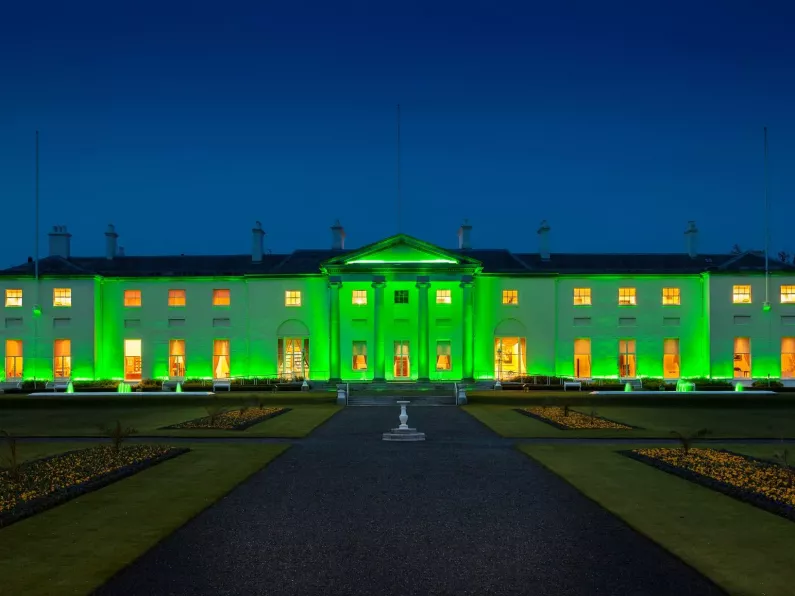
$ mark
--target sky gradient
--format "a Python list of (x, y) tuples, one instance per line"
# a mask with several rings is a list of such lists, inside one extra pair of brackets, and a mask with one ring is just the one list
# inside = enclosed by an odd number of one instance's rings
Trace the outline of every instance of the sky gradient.
[(34, 131), (40, 129), (41, 253), (47, 255), (46, 233), (54, 223), (69, 226), (75, 256), (103, 255), (105, 226), (114, 223), (127, 254), (248, 253), (254, 220), (261, 220), (272, 252), (331, 246), (329, 227), (338, 218), (346, 229), (348, 247), (361, 246), (396, 233), (396, 103), (402, 106), (403, 232), (452, 248), (462, 219), (470, 218), (474, 247), (537, 251), (536, 231), (542, 218), (550, 221), (552, 252), (662, 252), (683, 250), (686, 221), (697, 220), (701, 251), (716, 252), (764, 246), (762, 126), (770, 127), (771, 251), (795, 250), (792, 233), (795, 149), (795, 17), (788, 3), (719, 2), (625, 3), (564, 2), (544, 3), (329, 3), (293, 1), (280, 3), (50, 2), (5, 6), (0, 15), (0, 191), (3, 223), (0, 235), (0, 268), (19, 263), (34, 252)]

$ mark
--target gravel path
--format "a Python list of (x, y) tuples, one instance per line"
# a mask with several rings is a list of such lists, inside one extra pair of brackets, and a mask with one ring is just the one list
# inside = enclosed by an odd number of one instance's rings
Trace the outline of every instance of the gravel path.
[(306, 441), (296, 442), (285, 454), (135, 562), (98, 591), (99, 595), (227, 594), (312, 595), (475, 595), (498, 594), (710, 595), (723, 593), (709, 582), (501, 440), (458, 408), (409, 408), (410, 424), (427, 433), (426, 443), (400, 444), (381, 442), (379, 433), (395, 425), (397, 410), (382, 408), (347, 408), (332, 418)]

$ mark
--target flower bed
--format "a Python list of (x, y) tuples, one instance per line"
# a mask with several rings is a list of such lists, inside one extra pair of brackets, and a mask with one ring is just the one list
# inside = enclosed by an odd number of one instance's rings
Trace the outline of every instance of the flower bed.
[(100, 488), (136, 473), (156, 464), (187, 452), (188, 448), (176, 448), (159, 445), (132, 445), (121, 447), (118, 451), (112, 446), (101, 446), (67, 452), (21, 464), (19, 478), (15, 480), (9, 470), (0, 471), (0, 528), (70, 500), (75, 497)]
[(627, 456), (662, 470), (716, 490), (727, 495), (795, 521), (795, 470), (771, 462), (724, 450), (701, 448), (691, 448), (686, 456), (683, 449), (667, 448), (647, 448), (621, 452)]
[(515, 410), (522, 414), (553, 426), (561, 430), (598, 429), (629, 430), (635, 427), (612, 421), (598, 416), (590, 416), (570, 409), (566, 411), (563, 407), (546, 406), (548, 407), (528, 407)]
[(207, 416), (165, 427), (167, 429), (206, 429), (229, 430), (244, 430), (267, 419), (286, 413), (290, 408), (272, 407), (254, 407), (243, 409), (223, 411), (214, 416)]

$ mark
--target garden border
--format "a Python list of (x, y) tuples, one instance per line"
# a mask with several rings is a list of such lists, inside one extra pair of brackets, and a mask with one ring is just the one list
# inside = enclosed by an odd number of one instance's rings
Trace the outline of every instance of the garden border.
[[(688, 469), (679, 467), (642, 454), (636, 453), (632, 450), (621, 450), (617, 453), (693, 483), (715, 491), (737, 500), (751, 505), (789, 520), (795, 522), (795, 506), (783, 504), (761, 495), (756, 492), (731, 485)], [(769, 465), (777, 465), (770, 461), (725, 449), (714, 449), (712, 450), (726, 453), (752, 461), (764, 462)]]
[[(550, 425), (562, 431), (617, 431), (640, 430), (644, 428), (631, 425), (597, 415), (596, 418), (615, 424), (619, 424), (628, 428), (623, 429), (615, 428), (606, 428), (602, 429), (598, 428), (574, 428), (562, 425), (554, 421), (525, 410), (521, 408), (514, 408), (514, 411), (531, 418)], [(562, 408), (562, 406), (527, 406), (530, 407), (555, 407)], [(589, 417), (590, 415), (577, 411), (578, 414)]]
[[(278, 411), (269, 413), (262, 417), (237, 425), (233, 428), (203, 427), (184, 427), (176, 425), (171, 425), (159, 428), (158, 430), (179, 430), (202, 431), (217, 431), (221, 430), (230, 431), (243, 431), (253, 426), (275, 417), (285, 414), (293, 409), (281, 406), (265, 406), (268, 407), (280, 407)], [(186, 423), (209, 418), (209, 416), (202, 417), (185, 421), (178, 424), (186, 424)], [(236, 411), (233, 407), (232, 411)], [(241, 407), (236, 410), (239, 411)]]
[[(138, 473), (156, 465), (184, 454), (190, 452), (191, 448), (170, 446), (168, 451), (162, 455), (128, 465), (46, 495), (42, 496), (4, 512), (0, 512), (0, 529), (7, 527), (14, 523), (43, 512), (70, 501), (75, 498), (100, 489)], [(82, 449), (75, 449), (26, 462), (22, 464), (45, 461), (97, 447), (93, 446)]]

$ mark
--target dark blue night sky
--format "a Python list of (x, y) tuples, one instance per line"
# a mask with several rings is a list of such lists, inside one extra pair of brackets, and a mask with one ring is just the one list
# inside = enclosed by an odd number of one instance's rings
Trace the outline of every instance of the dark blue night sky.
[(0, 267), (19, 263), (33, 253), (34, 130), (41, 130), (42, 251), (50, 225), (66, 223), (73, 235), (73, 255), (102, 255), (105, 225), (115, 223), (128, 254), (248, 253), (251, 228), (260, 219), (273, 252), (330, 245), (329, 225), (338, 217), (346, 228), (349, 246), (361, 246), (396, 232), (395, 104), (402, 104), (404, 232), (451, 248), (465, 216), (473, 225), (473, 245), (535, 252), (537, 224), (547, 218), (552, 226), (552, 252), (601, 251), (663, 252), (683, 250), (686, 221), (695, 218), (701, 231), (702, 251), (728, 251), (735, 242), (748, 249), (763, 246), (763, 125), (770, 128), (772, 221), (772, 250), (795, 249), (791, 231), (795, 207), (795, 16), (786, 2), (626, 3), (594, 2), (440, 3), (235, 2), (46, 2), (6, 2), (0, 12), (0, 194), (3, 209)]

